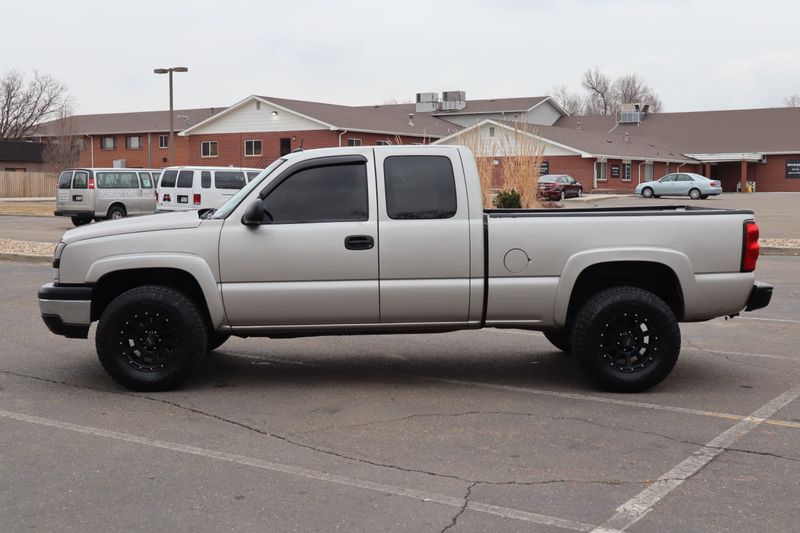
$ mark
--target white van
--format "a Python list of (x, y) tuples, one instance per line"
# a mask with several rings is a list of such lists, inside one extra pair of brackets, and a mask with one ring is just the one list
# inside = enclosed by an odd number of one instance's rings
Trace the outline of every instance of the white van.
[(218, 208), (239, 191), (247, 183), (261, 172), (261, 169), (253, 168), (229, 167), (178, 166), (163, 168), (156, 192), (156, 211), (174, 211), (213, 208)]
[(75, 168), (62, 171), (58, 179), (55, 216), (69, 216), (75, 226), (105, 219), (118, 219), (126, 216), (152, 214), (155, 210), (156, 200), (154, 190), (160, 171), (152, 169), (122, 168)]

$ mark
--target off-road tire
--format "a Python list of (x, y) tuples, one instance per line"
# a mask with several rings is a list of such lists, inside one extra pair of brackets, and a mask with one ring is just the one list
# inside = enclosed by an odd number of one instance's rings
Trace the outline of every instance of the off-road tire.
[(182, 293), (169, 287), (151, 285), (131, 289), (116, 297), (105, 309), (100, 317), (95, 340), (98, 356), (103, 367), (114, 380), (127, 388), (138, 391), (161, 391), (176, 388), (188, 378), (207, 352), (208, 336), (205, 320), (194, 302)]
[(681, 336), (678, 322), (674, 314), (664, 301), (649, 291), (629, 286), (619, 286), (598, 292), (585, 303), (577, 314), (573, 325), (572, 348), (578, 364), (588, 377), (604, 389), (616, 392), (641, 392), (656, 385), (666, 378), (676, 364), (680, 350)]

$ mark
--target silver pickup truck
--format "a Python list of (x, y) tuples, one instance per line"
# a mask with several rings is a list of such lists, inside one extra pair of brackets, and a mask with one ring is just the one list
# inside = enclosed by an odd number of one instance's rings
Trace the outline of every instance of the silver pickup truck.
[(764, 307), (770, 302), (772, 287), (754, 281), (759, 232), (751, 211), (678, 206), (607, 209), (484, 210), (476, 162), (468, 148), (448, 146), (393, 146), (322, 149), (289, 154), (273, 163), (219, 209), (140, 217), (68, 230), (54, 252), (54, 282), (43, 286), (38, 295), (42, 319), (54, 334), (86, 339), (92, 322), (97, 320), (96, 349), (103, 367), (118, 383), (135, 390), (166, 390), (183, 383), (206, 354), (233, 336), (295, 337), (321, 335), (437, 332), (488, 327), (539, 330), (559, 349), (573, 353), (581, 368), (601, 387), (616, 391), (642, 391), (664, 380), (678, 360), (681, 338), (678, 322), (702, 321)]

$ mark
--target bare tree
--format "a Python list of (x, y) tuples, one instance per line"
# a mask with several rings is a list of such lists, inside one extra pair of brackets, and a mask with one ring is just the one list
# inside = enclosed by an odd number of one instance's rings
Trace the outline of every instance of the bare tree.
[(784, 99), (784, 103), (785, 107), (800, 107), (800, 94), (794, 94), (789, 96), (788, 96)]
[(584, 73), (582, 85), (588, 92), (585, 108), (585, 113), (592, 115), (608, 115), (615, 112), (614, 105), (614, 98), (611, 80), (597, 67), (588, 70)]
[(579, 115), (584, 113), (584, 98), (579, 94), (570, 90), (565, 84), (561, 84), (550, 89), (548, 93), (565, 111), (571, 115)]
[(71, 168), (77, 166), (80, 156), (80, 138), (75, 134), (74, 121), (69, 104), (64, 104), (58, 111), (58, 118), (53, 122), (52, 131), (52, 137), (46, 139), (43, 154), (43, 159), (53, 171), (59, 171), (66, 168)]
[(34, 133), (38, 124), (56, 115), (61, 107), (67, 103), (67, 91), (65, 86), (50, 76), (34, 72), (33, 78), (26, 83), (23, 74), (16, 70), (10, 70), (0, 80), (0, 139), (14, 140), (24, 138)]
[(630, 74), (621, 77), (615, 80), (612, 87), (613, 91), (614, 107), (619, 108), (622, 104), (631, 103), (641, 103), (650, 105), (649, 112), (659, 112), (663, 110), (663, 105), (660, 99), (650, 87), (646, 85), (642, 79), (636, 74)]

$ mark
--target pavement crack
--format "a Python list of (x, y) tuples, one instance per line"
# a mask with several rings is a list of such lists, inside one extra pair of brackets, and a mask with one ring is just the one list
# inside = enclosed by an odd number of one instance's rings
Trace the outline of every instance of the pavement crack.
[(732, 355), (704, 348), (699, 346), (690, 340), (686, 340), (685, 343), (692, 348), (703, 353), (719, 356), (735, 364), (739, 364), (762, 370), (781, 375), (790, 375), (800, 377), (800, 374), (789, 370), (783, 369), (778, 370), (764, 365), (760, 365), (744, 360), (740, 357), (736, 357)]
[(440, 531), (443, 533), (455, 527), (457, 522), (459, 518), (466, 510), (469, 504), (472, 490), (479, 482), (474, 482), (466, 488), (466, 492), (464, 498), (464, 503), (453, 517), (450, 523)]

